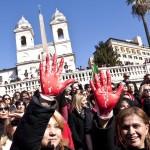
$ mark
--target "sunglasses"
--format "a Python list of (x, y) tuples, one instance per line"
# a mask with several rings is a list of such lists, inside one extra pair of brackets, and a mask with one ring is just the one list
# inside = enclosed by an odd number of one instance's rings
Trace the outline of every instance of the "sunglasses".
[(150, 92), (150, 89), (144, 89), (144, 92), (148, 92), (146, 93)]
[(10, 100), (10, 98), (4, 98), (4, 100)]
[(7, 111), (8, 109), (8, 107), (0, 107), (0, 111)]
[(25, 106), (25, 104), (23, 103), (21, 103), (15, 106), (18, 106), (16, 107), (21, 106)]

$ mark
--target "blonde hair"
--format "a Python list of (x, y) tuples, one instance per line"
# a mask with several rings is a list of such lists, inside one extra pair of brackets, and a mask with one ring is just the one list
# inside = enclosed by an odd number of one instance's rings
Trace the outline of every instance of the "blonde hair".
[(51, 118), (54, 118), (58, 124), (60, 129), (63, 131), (64, 125), (64, 119), (62, 115), (56, 110), (55, 111)]
[(74, 108), (79, 112), (80, 112), (82, 108), (81, 104), (83, 99), (86, 97), (84, 94), (79, 93), (75, 95), (74, 95), (73, 99), (73, 103), (72, 104), (74, 110)]

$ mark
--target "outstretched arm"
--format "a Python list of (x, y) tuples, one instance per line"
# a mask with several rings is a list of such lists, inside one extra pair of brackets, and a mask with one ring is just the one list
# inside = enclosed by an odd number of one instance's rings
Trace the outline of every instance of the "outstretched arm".
[(63, 82), (60, 81), (60, 76), (62, 72), (63, 68), (64, 60), (62, 57), (61, 59), (58, 66), (57, 61), (57, 57), (55, 53), (51, 59), (53, 60), (50, 60), (50, 57), (47, 53), (46, 60), (46, 61), (41, 62), (40, 65), (40, 79), (42, 94), (49, 96), (55, 96), (62, 92), (68, 85), (74, 82), (74, 79), (69, 79)]
[(116, 90), (112, 90), (111, 83), (111, 75), (109, 71), (107, 70), (105, 75), (103, 71), (100, 71), (99, 74), (95, 74), (94, 77), (94, 79), (90, 81), (90, 84), (92, 89), (94, 93), (95, 98), (97, 103), (100, 114), (100, 115), (105, 116), (109, 114), (115, 106), (117, 103), (123, 90), (123, 86), (121, 83), (120, 85)]
[(61, 60), (59, 64), (59, 66), (57, 66), (57, 58), (55, 53), (51, 60), (50, 57), (47, 53), (46, 59), (40, 63), (40, 75), (41, 93), (37, 93), (37, 95), (33, 97), (32, 101), (30, 102), (24, 115), (20, 122), (14, 135), (13, 142), (10, 150), (29, 150), (40, 149), (41, 145), (41, 141), (50, 118), (53, 114), (56, 108), (56, 103), (55, 96), (56, 96), (65, 89), (67, 85), (73, 82), (75, 80), (70, 79), (64, 82), (60, 82), (60, 76), (62, 71), (63, 65), (63, 57)]
[(115, 144), (115, 136), (114, 131), (115, 133), (114, 126), (114, 120), (112, 116), (113, 115), (112, 110), (115, 106), (117, 103), (119, 99), (123, 89), (123, 85), (120, 85), (117, 89), (113, 90), (112, 91), (111, 82), (111, 76), (109, 70), (108, 72), (107, 70), (105, 75), (103, 71), (100, 71), (99, 74), (95, 74), (94, 79), (90, 82), (95, 98), (97, 105), (97, 110), (99, 113), (99, 115), (94, 117), (94, 119), (92, 131), (93, 131), (92, 134), (93, 148), (96, 149), (100, 146), (107, 150), (118, 149)]

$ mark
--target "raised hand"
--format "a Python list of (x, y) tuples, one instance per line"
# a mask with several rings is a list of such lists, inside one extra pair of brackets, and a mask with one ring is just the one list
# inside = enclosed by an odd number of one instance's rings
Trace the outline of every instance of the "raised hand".
[(59, 94), (61, 92), (70, 84), (74, 82), (74, 79), (69, 79), (64, 82), (61, 82), (60, 80), (60, 76), (62, 72), (63, 68), (64, 60), (62, 57), (58, 66), (57, 63), (57, 59), (56, 52), (51, 59), (50, 61), (50, 57), (48, 53), (46, 56), (46, 60), (42, 61), (40, 64), (40, 81), (42, 94), (43, 94), (51, 96), (55, 96)]
[(105, 74), (101, 70), (99, 74), (95, 74), (94, 79), (95, 80), (91, 80), (90, 83), (92, 89), (94, 93), (95, 98), (99, 108), (100, 114), (107, 114), (114, 108), (118, 101), (123, 90), (123, 86), (121, 83), (120, 86), (114, 91), (112, 90), (111, 83), (111, 76), (109, 71), (106, 71), (106, 77)]

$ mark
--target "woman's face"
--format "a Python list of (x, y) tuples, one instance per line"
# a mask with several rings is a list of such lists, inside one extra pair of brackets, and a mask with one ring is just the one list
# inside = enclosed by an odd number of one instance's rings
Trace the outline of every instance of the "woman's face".
[(11, 98), (9, 96), (5, 96), (4, 98), (4, 102), (8, 105), (10, 105), (11, 101)]
[(22, 97), (22, 101), (29, 101), (30, 98), (28, 94), (27, 93), (23, 93)]
[(21, 103), (17, 105), (17, 112), (21, 112), (22, 114), (25, 110), (25, 106), (23, 102), (19, 102)]
[(124, 91), (127, 92), (128, 90), (128, 89), (127, 85), (124, 85)]
[(127, 146), (130, 147), (134, 148), (139, 149), (145, 148), (145, 142), (144, 144), (146, 136), (148, 133), (149, 129), (149, 125), (145, 124), (141, 118), (135, 114), (132, 115), (128, 116), (127, 116), (124, 118), (122, 123), (121, 130), (121, 134), (122, 138), (125, 142), (126, 144), (127, 142)]
[(71, 88), (69, 87), (67, 87), (65, 91), (65, 94), (68, 95), (71, 93)]
[(126, 108), (129, 108), (130, 106), (126, 101), (122, 101), (120, 105), (120, 110), (122, 110)]
[(133, 84), (129, 84), (128, 87), (128, 91), (130, 92), (134, 92), (135, 89)]
[(79, 89), (78, 83), (74, 83), (72, 87), (73, 94), (74, 93), (75, 93), (80, 90)]
[(15, 95), (15, 99), (18, 100), (20, 99), (20, 93), (16, 92)]
[(81, 101), (81, 107), (85, 108), (87, 105), (87, 100), (86, 96), (84, 96)]
[(53, 117), (52, 116), (45, 131), (42, 141), (42, 145), (45, 147), (46, 147), (49, 145), (55, 146), (53, 147), (55, 148), (59, 145), (62, 138), (62, 132), (60, 127), (59, 126), (59, 125)]
[(145, 86), (143, 90), (143, 96), (148, 98), (149, 96), (150, 98), (150, 86)]
[(8, 116), (8, 108), (5, 103), (0, 103), (0, 118), (7, 118)]

